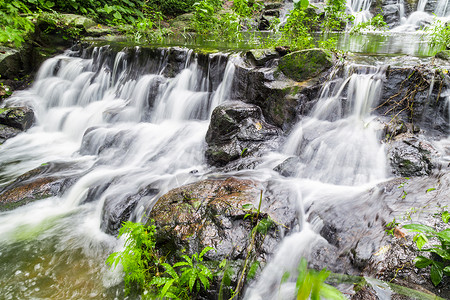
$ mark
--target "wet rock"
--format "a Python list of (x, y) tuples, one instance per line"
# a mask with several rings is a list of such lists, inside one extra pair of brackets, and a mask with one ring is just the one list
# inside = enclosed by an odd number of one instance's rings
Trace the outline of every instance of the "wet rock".
[[(418, 251), (413, 241), (414, 234), (402, 229), (403, 233), (397, 233), (393, 236), (388, 235), (385, 231), (387, 223), (393, 221), (394, 217), (400, 225), (410, 223), (418, 223), (437, 228), (444, 229), (446, 225), (436, 217), (434, 213), (441, 211), (442, 207), (450, 203), (450, 195), (446, 192), (450, 183), (450, 173), (444, 171), (435, 177), (417, 177), (407, 180), (403, 178), (394, 179), (380, 184), (372, 190), (358, 193), (350, 190), (347, 195), (341, 197), (337, 203), (332, 192), (328, 195), (325, 191), (322, 199), (305, 208), (308, 215), (308, 221), (318, 229), (324, 240), (313, 245), (308, 260), (311, 266), (319, 269), (326, 266), (330, 271), (353, 275), (373, 277), (405, 286), (428, 293), (432, 292), (445, 298), (449, 295), (448, 276), (439, 287), (434, 287), (430, 279), (429, 270), (415, 268), (412, 261), (417, 255), (425, 255)], [(426, 193), (431, 186), (437, 189)], [(408, 193), (405, 198), (404, 190)]]
[(303, 83), (298, 83), (290, 80), (272, 68), (256, 68), (243, 65), (236, 65), (235, 76), (233, 80), (231, 98), (236, 99), (259, 106), (262, 110), (266, 121), (285, 130), (289, 130), (298, 120), (298, 115), (308, 113), (307, 107), (311, 107), (307, 103), (314, 100), (317, 96), (320, 89), (319, 83), (322, 78), (315, 78)]
[(229, 162), (237, 159), (242, 156), (253, 155), (259, 151), (264, 149), (263, 144), (267, 141), (279, 135), (280, 131), (275, 127), (266, 123), (263, 119), (261, 109), (257, 106), (236, 101), (228, 102), (214, 109), (206, 137), (206, 141), (208, 145), (206, 152), (206, 156), (209, 163), (213, 165), (220, 166), (226, 165)]
[(432, 158), (432, 153), (436, 152), (430, 144), (423, 140), (421, 140), (415, 137), (410, 137), (402, 135), (392, 142), (388, 151), (388, 155), (392, 167), (395, 174), (406, 177), (429, 175), (433, 167)]
[(10, 48), (2, 47), (0, 49), (0, 72), (1, 78), (8, 78), (13, 79), (21, 73), (22, 67), (22, 63), (19, 50), (14, 49)]
[(291, 177), (296, 175), (298, 169), (298, 165), (301, 161), (299, 157), (295, 156), (296, 157), (290, 157), (285, 160), (280, 164), (273, 169), (281, 175), (285, 177)]
[(148, 187), (136, 194), (127, 196), (126, 198), (120, 198), (112, 196), (106, 197), (102, 210), (102, 217), (101, 228), (105, 233), (113, 235), (117, 235), (121, 227), (123, 222), (129, 221), (131, 215), (139, 201), (143, 198), (153, 196), (157, 194), (159, 190)]
[(0, 193), (0, 211), (10, 210), (20, 206), (25, 205), (31, 202), (54, 196), (60, 196), (71, 186), (76, 182), (80, 175), (77, 170), (73, 165), (65, 163), (47, 163), (20, 176), (13, 182), (2, 189)]
[(0, 124), (1, 124), (13, 127), (23, 131), (29, 129), (33, 125), (34, 119), (34, 112), (30, 108), (26, 107), (7, 107), (0, 110)]
[[(261, 186), (257, 182), (230, 177), (224, 180), (204, 180), (177, 188), (170, 191), (158, 200), (150, 213), (149, 218), (154, 220), (157, 227), (157, 243), (159, 248), (172, 255), (186, 249), (188, 253), (200, 252), (206, 246), (214, 247), (216, 251), (207, 252), (207, 259), (219, 261), (225, 258), (229, 260), (245, 260), (247, 248), (250, 243), (251, 231), (256, 224), (252, 222), (252, 217), (244, 218), (249, 211), (243, 209), (243, 205), (249, 204), (256, 208), (259, 202)], [(257, 240), (254, 250), (255, 257), (262, 262), (266, 261), (268, 253), (272, 253), (281, 237), (280, 232), (276, 228), (281, 226), (272, 222), (265, 240)], [(288, 218), (282, 219), (281, 206), (270, 196), (262, 200), (260, 219), (270, 217), (283, 225)], [(278, 211), (274, 205), (278, 205)]]
[(246, 58), (252, 62), (255, 65), (260, 67), (265, 65), (268, 62), (274, 59), (279, 57), (279, 56), (278, 52), (270, 49), (258, 49), (254, 50), (251, 50), (246, 53)]
[(447, 61), (450, 60), (450, 50), (443, 50), (439, 52), (434, 56), (437, 58), (442, 59)]
[(321, 49), (311, 49), (307, 50), (303, 50), (294, 52), (284, 56), (280, 59), (278, 68), (282, 72), (288, 77), (296, 81), (300, 81), (301, 82), (316, 76), (332, 67), (333, 63), (331, 53), (325, 50)]
[(187, 51), (184, 49), (176, 47), (172, 47), (174, 48), (170, 48), (168, 53), (167, 64), (162, 72), (165, 76), (170, 77), (174, 77), (178, 74), (184, 69), (186, 61), (187, 55)]
[(376, 110), (379, 114), (402, 121), (406, 123), (412, 123), (431, 134), (436, 135), (443, 135), (447, 136), (450, 132), (450, 126), (448, 108), (445, 97), (441, 94), (441, 90), (445, 84), (446, 76), (438, 74), (430, 67), (421, 66), (409, 67), (396, 67), (390, 66), (386, 71), (386, 76), (384, 80), (381, 96), (379, 102), (376, 107)]
[(0, 125), (0, 144), (2, 144), (7, 140), (17, 135), (22, 132), (21, 130), (16, 128), (4, 125)]

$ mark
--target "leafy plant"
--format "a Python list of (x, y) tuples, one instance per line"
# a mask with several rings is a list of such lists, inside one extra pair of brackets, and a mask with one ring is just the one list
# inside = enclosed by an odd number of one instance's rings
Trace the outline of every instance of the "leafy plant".
[[(450, 275), (450, 228), (439, 231), (429, 226), (418, 224), (409, 224), (402, 226), (404, 228), (417, 233), (413, 239), (419, 251), (423, 251), (432, 253), (440, 259), (436, 260), (422, 256), (417, 256), (414, 260), (415, 266), (418, 268), (424, 268), (431, 265), (430, 274), (431, 280), (435, 286), (441, 282), (444, 274), (448, 276)], [(446, 224), (448, 224), (450, 217), (449, 211), (443, 211), (440, 216), (442, 221)], [(430, 239), (437, 240), (441, 243), (439, 244), (435, 244), (428, 248), (424, 249), (423, 247), (428, 243)]]
[(381, 14), (377, 14), (377, 15), (366, 22), (362, 22), (354, 26), (350, 31), (351, 34), (354, 34), (359, 33), (364, 30), (387, 30), (388, 28), (387, 24), (384, 20), (382, 15)]
[[(340, 291), (332, 286), (325, 283), (331, 272), (324, 269), (317, 271), (312, 269), (308, 269), (306, 259), (302, 258), (299, 264), (298, 269), (298, 276), (296, 282), (296, 300), (305, 300), (309, 299), (313, 300), (328, 299), (332, 299), (341, 300), (347, 299)], [(281, 282), (282, 283), (286, 282), (291, 275), (287, 272), (283, 276)]]
[(145, 226), (140, 223), (134, 223), (129, 221), (124, 223), (119, 232), (119, 237), (126, 236), (126, 239), (123, 251), (113, 253), (107, 258), (106, 263), (112, 268), (116, 268), (119, 263), (123, 266), (124, 275), (125, 289), (127, 294), (134, 290), (139, 291), (144, 299), (190, 299), (202, 289), (208, 289), (213, 276), (211, 271), (203, 262), (204, 256), (208, 251), (215, 250), (210, 247), (204, 248), (200, 254), (195, 253), (191, 256), (185, 255), (180, 256), (183, 260), (172, 265), (166, 262), (166, 258), (160, 255), (156, 249), (155, 237), (156, 229), (155, 225)]
[(324, 20), (321, 25), (323, 30), (327, 32), (332, 31), (338, 31), (343, 30), (348, 22), (353, 20), (353, 16), (349, 15), (345, 13), (346, 5), (346, 0), (327, 0), (324, 8), (325, 12), (325, 16)]
[(425, 29), (425, 34), (430, 38), (430, 42), (431, 46), (437, 46), (441, 47), (450, 48), (450, 25), (449, 23), (445, 23), (440, 20), (436, 19), (431, 25), (426, 28)]
[(0, 44), (13, 44), (18, 48), (24, 41), (25, 36), (30, 32), (34, 30), (34, 26), (31, 20), (33, 18), (28, 15), (25, 15), (30, 13), (30, 11), (26, 5), (21, 1), (15, 0), (10, 1), (0, 1)]

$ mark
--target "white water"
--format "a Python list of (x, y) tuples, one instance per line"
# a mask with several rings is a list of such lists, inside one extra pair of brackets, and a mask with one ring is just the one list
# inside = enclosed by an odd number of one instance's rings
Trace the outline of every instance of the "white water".
[[(208, 120), (213, 108), (227, 98), (234, 70), (232, 58), (216, 91), (209, 90), (210, 83), (190, 51), (183, 71), (174, 78), (167, 78), (162, 75), (164, 68), (162, 63), (155, 74), (141, 74), (136, 78), (130, 75), (134, 70), (128, 69), (124, 51), (116, 54), (112, 70), (100, 61), (107, 60), (108, 47), (95, 49), (92, 60), (62, 55), (46, 61), (41, 68), (34, 84), (29, 90), (17, 93), (8, 101), (8, 105), (25, 104), (32, 106), (37, 116), (37, 126), (4, 143), (0, 156), (4, 184), (25, 172), (49, 161), (62, 161), (75, 166), (79, 173), (87, 173), (61, 197), (55, 197), (35, 202), (12, 211), (0, 213), (0, 258), (9, 262), (0, 278), (0, 294), (3, 299), (33, 298), (76, 299), (88, 291), (92, 298), (120, 298), (121, 290), (109, 289), (120, 282), (120, 277), (107, 270), (104, 264), (107, 254), (119, 245), (115, 238), (101, 231), (102, 208), (105, 201), (120, 200), (148, 186), (153, 186), (159, 190), (159, 194), (143, 198), (135, 212), (144, 211), (160, 195), (172, 188), (196, 180), (205, 170), (203, 149)], [(112, 182), (99, 198), (89, 203), (84, 203), (90, 188)], [(156, 98), (149, 104), (149, 94), (156, 91)], [(23, 274), (31, 279), (25, 281)], [(66, 273), (59, 272), (66, 267)], [(194, 169), (199, 173), (191, 174)]]
[[(37, 80), (31, 89), (16, 94), (9, 102), (31, 104), (37, 113), (38, 125), (3, 144), (0, 159), (4, 164), (2, 174), (9, 180), (47, 161), (62, 161), (77, 166), (71, 172), (85, 173), (63, 196), (38, 201), (12, 211), (0, 213), (0, 294), (5, 299), (80, 299), (80, 295), (96, 299), (123, 299), (119, 270), (113, 273), (103, 264), (107, 255), (122, 245), (102, 230), (102, 208), (105, 203), (120, 201), (148, 187), (159, 190), (142, 198), (131, 216), (132, 220), (139, 220), (156, 199), (170, 189), (216, 174), (204, 162), (205, 135), (213, 108), (228, 98), (234, 73), (236, 57), (229, 57), (222, 79), (216, 90), (210, 90), (209, 77), (202, 71), (194, 54), (189, 51), (185, 69), (174, 78), (163, 76), (164, 62), (155, 61), (155, 72), (134, 76), (125, 52), (117, 53), (112, 69), (99, 63), (107, 54), (107, 47), (95, 50), (93, 59), (60, 56), (49, 60), (42, 67)], [(254, 169), (234, 172), (229, 175), (250, 177), (266, 183), (270, 180), (289, 192), (289, 202), (297, 213), (300, 225), (289, 237), (285, 238), (258, 281), (247, 292), (246, 299), (288, 299), (292, 297), (295, 284), (294, 275), (280, 287), (281, 278), (286, 270), (294, 274), (300, 257), (309, 255), (314, 245), (328, 243), (318, 233), (323, 225), (317, 220), (308, 221), (305, 209), (313, 203), (328, 202), (338, 203), (354, 197), (387, 177), (384, 149), (379, 140), (377, 123), (370, 112), (376, 103), (381, 89), (384, 71), (376, 67), (348, 66), (343, 78), (334, 74), (324, 86), (320, 97), (310, 114), (299, 122), (279, 151), (258, 158), (263, 162)], [(295, 177), (285, 178), (272, 170), (276, 166), (292, 155), (299, 158)], [(85, 202), (90, 188), (104, 185), (108, 187), (90, 202)]]

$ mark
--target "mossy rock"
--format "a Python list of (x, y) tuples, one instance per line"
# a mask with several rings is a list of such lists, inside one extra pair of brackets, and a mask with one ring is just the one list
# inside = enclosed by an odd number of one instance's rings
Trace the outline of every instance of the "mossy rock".
[(332, 67), (333, 63), (332, 60), (332, 56), (330, 52), (322, 49), (308, 49), (294, 52), (284, 56), (280, 59), (278, 68), (283, 74), (292, 79), (299, 82), (304, 81), (317, 76), (321, 73)]
[(450, 50), (443, 50), (439, 52), (434, 56), (437, 58), (439, 58), (445, 60), (450, 60)]

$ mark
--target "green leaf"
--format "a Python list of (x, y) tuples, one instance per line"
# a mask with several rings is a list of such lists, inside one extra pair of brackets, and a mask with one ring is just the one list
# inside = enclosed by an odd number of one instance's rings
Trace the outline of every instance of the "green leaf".
[(178, 274), (176, 273), (174, 269), (171, 265), (166, 263), (162, 263), (162, 266), (166, 269), (166, 273), (168, 273), (172, 278), (177, 279), (179, 278)]
[(442, 220), (444, 223), (448, 223), (450, 219), (450, 213), (448, 211), (444, 211), (441, 216)]
[(199, 256), (200, 260), (204, 255), (205, 254), (210, 251), (214, 250), (215, 252), (215, 249), (211, 247), (205, 247), (201, 252)]
[(436, 190), (436, 188), (430, 188), (426, 190), (426, 193)]
[(416, 232), (427, 232), (436, 233), (436, 231), (431, 227), (425, 225), (419, 224), (406, 224), (408, 225), (404, 225), (403, 228)]
[(296, 283), (296, 289), (298, 290), (304, 283), (306, 279), (307, 275), (307, 263), (306, 259), (302, 257), (302, 258), (298, 267), (298, 275), (299, 273)]
[(209, 278), (212, 279), (213, 277), (213, 275), (210, 269), (209, 269), (205, 266), (201, 264), (198, 265), (198, 266), (202, 273), (203, 274)]
[(431, 265), (430, 276), (432, 281), (435, 286), (436, 286), (441, 282), (443, 275), (443, 268), (436, 263), (434, 261), (432, 267)]
[(120, 12), (116, 11), (113, 15), (115, 19), (121, 20), (122, 18), (122, 16)]
[(250, 267), (247, 275), (247, 278), (251, 280), (252, 279), (254, 278), (258, 269), (260, 264), (259, 265), (259, 260), (258, 262), (257, 260), (253, 262)]
[(419, 268), (424, 268), (428, 266), (432, 263), (432, 260), (422, 256), (417, 256), (413, 261), (416, 267)]
[(204, 275), (200, 273), (199, 272), (198, 277), (200, 280), (205, 290), (209, 289), (209, 287), (210, 283), (208, 278)]
[(438, 236), (440, 240), (447, 241), (445, 242), (450, 242), (450, 229), (446, 229), (440, 232), (436, 233), (436, 236)]
[(450, 276), (450, 266), (448, 266), (444, 268), (443, 271), (447, 276)]
[(182, 255), (181, 257), (185, 259), (189, 264), (189, 266), (193, 267), (193, 263), (191, 258), (190, 257), (186, 255)]
[(282, 284), (286, 282), (287, 282), (288, 278), (289, 280), (290, 274), (289, 272), (285, 272), (282, 277), (280, 283)]
[(175, 279), (172, 279), (168, 281), (164, 286), (159, 295), (162, 298), (164, 298), (169, 289), (172, 285), (174, 283)]
[(422, 233), (418, 233), (420, 234), (415, 235), (413, 239), (413, 240), (416, 244), (419, 250), (423, 249), (422, 248), (428, 241), (427, 237)]
[(252, 210), (254, 208), (253, 204), (244, 204), (243, 206), (242, 204), (242, 209), (245, 210)]
[(197, 278), (197, 274), (196, 270), (193, 269), (189, 278), (189, 288), (192, 293), (192, 291), (193, 287)]
[(303, 8), (307, 8), (309, 5), (309, 1), (307, 0), (300, 0), (300, 7)]
[(327, 284), (322, 284), (321, 288), (320, 289), (320, 295), (322, 299), (345, 300), (347, 300), (347, 298), (337, 289)]
[(435, 253), (443, 258), (447, 260), (450, 260), (450, 252), (443, 249), (442, 248), (442, 247), (438, 245), (434, 245), (437, 246), (429, 249), (422, 249), (422, 251), (426, 251), (430, 252)]
[(187, 262), (178, 262), (173, 265), (174, 268), (182, 266), (189, 266), (189, 263)]

